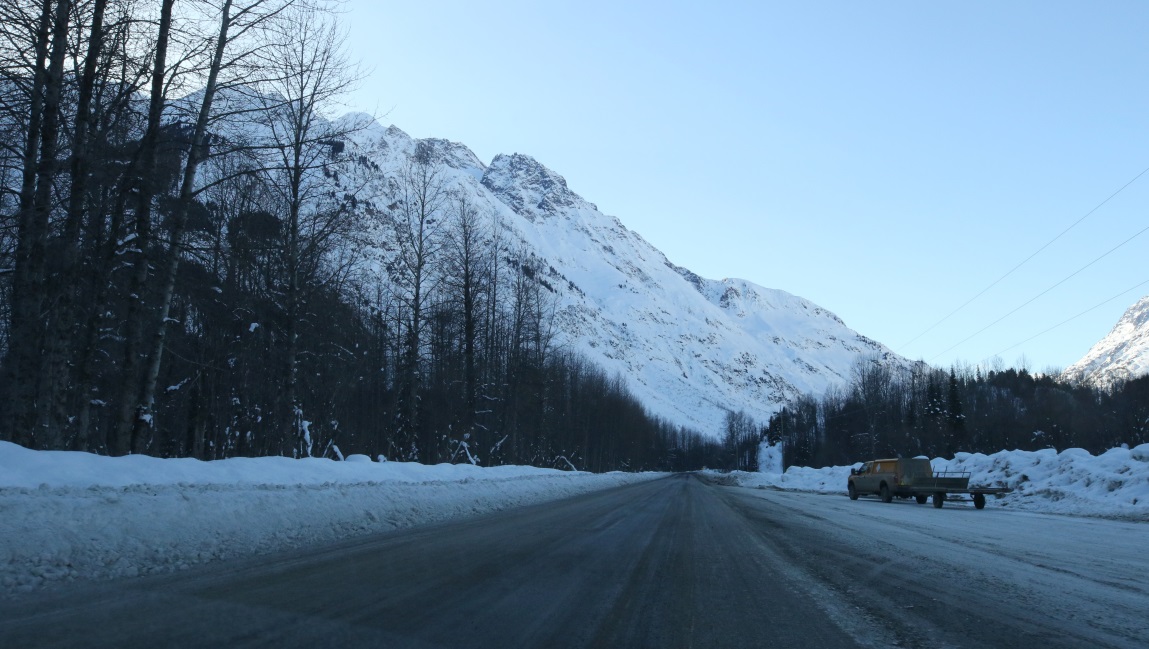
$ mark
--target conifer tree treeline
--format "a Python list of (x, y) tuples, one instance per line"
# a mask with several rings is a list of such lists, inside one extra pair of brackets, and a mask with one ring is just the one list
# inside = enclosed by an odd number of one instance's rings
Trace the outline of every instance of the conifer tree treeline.
[(844, 465), (878, 457), (951, 456), (957, 452), (993, 453), (997, 451), (1082, 448), (1096, 454), (1123, 444), (1133, 446), (1149, 441), (1149, 376), (1133, 380), (1108, 391), (1062, 382), (1052, 375), (1033, 375), (1026, 370), (965, 368), (939, 369), (920, 363), (901, 373), (871, 357), (857, 362), (849, 385), (820, 397), (805, 396), (774, 415), (768, 423), (767, 434), (785, 443), (785, 465), (821, 466)]
[[(369, 196), (355, 170), (379, 173), (367, 159), (347, 160), (346, 141), (361, 124), (318, 117), (357, 77), (342, 51), (334, 14), (312, 0), (10, 0), (0, 9), (0, 437), (32, 448), (197, 457), (367, 454), (427, 462), (521, 463), (588, 470), (686, 469), (719, 462), (721, 445), (648, 415), (621, 381), (555, 344), (555, 296), (539, 260), (509, 245), (495, 220), (446, 185), (430, 151), (420, 147), (405, 168), (387, 172), (387, 200)], [(364, 273), (362, 232), (385, 232), (389, 260), (382, 280)]]

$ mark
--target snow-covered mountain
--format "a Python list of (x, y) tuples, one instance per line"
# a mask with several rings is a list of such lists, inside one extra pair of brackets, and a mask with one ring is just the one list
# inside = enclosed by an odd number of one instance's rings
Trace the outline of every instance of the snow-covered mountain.
[[(611, 374), (619, 374), (651, 413), (672, 422), (714, 435), (720, 433), (727, 410), (743, 410), (762, 423), (788, 400), (805, 393), (819, 393), (848, 379), (852, 365), (860, 356), (879, 356), (899, 364), (907, 362), (884, 346), (851, 330), (834, 314), (803, 298), (738, 279), (709, 280), (676, 265), (640, 236), (569, 189), (564, 178), (525, 154), (499, 155), (487, 166), (463, 145), (443, 140), (422, 140), (422, 148), (430, 153), (453, 192), (463, 192), (471, 204), (497, 218), (505, 241), (501, 249), (534, 255), (545, 274), (545, 284), (557, 294), (556, 342), (579, 351)], [(377, 179), (369, 203), (379, 210), (397, 198), (396, 176), (420, 144), (397, 128), (373, 124), (352, 138), (347, 174), (362, 174), (375, 168), (387, 180)], [(367, 238), (378, 242), (379, 268), (386, 266), (385, 232), (382, 226)]]
[(1108, 335), (1097, 343), (1078, 361), (1063, 371), (1063, 378), (1092, 384), (1106, 389), (1117, 383), (1139, 377), (1149, 373), (1149, 295), (1129, 308)]

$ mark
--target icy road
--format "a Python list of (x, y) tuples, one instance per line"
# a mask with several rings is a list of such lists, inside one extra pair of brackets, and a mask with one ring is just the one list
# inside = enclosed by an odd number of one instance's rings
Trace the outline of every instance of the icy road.
[(1136, 647), (1149, 647), (1149, 528), (1148, 524), (1009, 511), (991, 503), (983, 512), (954, 502), (939, 510), (907, 501), (849, 500), (844, 496), (789, 493), (716, 485), (696, 476), (679, 475), (530, 507), (379, 535), (324, 548), (225, 562), (170, 575), (95, 584), (61, 584), (36, 594), (0, 602), (0, 647), (296, 646), (449, 647)]

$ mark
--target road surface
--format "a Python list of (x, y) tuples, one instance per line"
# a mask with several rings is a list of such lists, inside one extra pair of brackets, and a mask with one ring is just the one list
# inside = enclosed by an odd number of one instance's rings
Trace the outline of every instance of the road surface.
[(172, 575), (61, 587), (0, 603), (0, 646), (7, 647), (718, 647), (1149, 647), (1149, 525), (1022, 513), (949, 504), (942, 510), (917, 504), (757, 490), (713, 484), (695, 475), (676, 476), (458, 522), (395, 532), (318, 549), (234, 561)]

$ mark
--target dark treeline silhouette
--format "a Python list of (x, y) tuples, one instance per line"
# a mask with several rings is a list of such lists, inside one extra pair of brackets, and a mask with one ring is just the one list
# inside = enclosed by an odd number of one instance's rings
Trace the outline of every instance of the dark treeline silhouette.
[(0, 412), (0, 438), (34, 448), (211, 459), (259, 455), (324, 456), (359, 453), (426, 462), (520, 463), (585, 470), (687, 469), (724, 462), (723, 445), (649, 415), (621, 381), (555, 343), (556, 294), (543, 263), (505, 240), (496, 216), (478, 209), (446, 181), (431, 145), (420, 146), (401, 169), (381, 170), (347, 146), (362, 124), (320, 119), (319, 112), (356, 81), (355, 67), (344, 58), (334, 14), (313, 2), (278, 0), (45, 1), (13, 0), (0, 7)]
[(855, 365), (849, 385), (820, 397), (806, 396), (771, 417), (766, 434), (785, 443), (785, 465), (820, 466), (845, 465), (878, 457), (950, 457), (957, 452), (992, 453), (1003, 450), (1023, 450), (1083, 448), (1095, 454), (1123, 444), (1134, 445), (1149, 442), (1149, 376), (1121, 384), (1108, 391), (1060, 381), (1052, 374), (1035, 376), (1024, 369), (989, 370), (984, 375), (980, 368), (941, 370), (920, 363), (900, 371), (873, 358), (861, 360)]
[[(754, 472), (758, 470), (758, 453), (762, 441), (768, 437), (768, 431), (743, 411), (728, 411), (725, 417), (723, 435), (720, 445), (716, 444), (715, 455), (709, 458), (708, 467), (725, 470), (736, 470)], [(777, 438), (770, 438), (771, 443), (777, 443)]]

